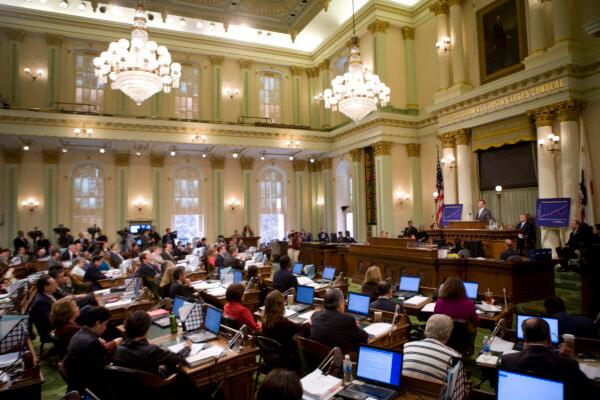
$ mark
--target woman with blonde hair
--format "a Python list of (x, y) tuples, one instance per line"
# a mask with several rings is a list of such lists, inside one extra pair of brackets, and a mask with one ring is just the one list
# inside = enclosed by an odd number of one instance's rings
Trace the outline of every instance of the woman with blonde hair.
[(377, 285), (382, 279), (381, 271), (378, 266), (372, 264), (367, 270), (365, 274), (365, 278), (363, 284), (361, 288), (361, 292), (370, 296), (370, 302), (376, 301), (378, 297), (377, 292)]
[(171, 264), (167, 266), (162, 276), (159, 286), (159, 293), (162, 298), (169, 297), (169, 292), (171, 285), (174, 281), (173, 277), (173, 273), (176, 267)]

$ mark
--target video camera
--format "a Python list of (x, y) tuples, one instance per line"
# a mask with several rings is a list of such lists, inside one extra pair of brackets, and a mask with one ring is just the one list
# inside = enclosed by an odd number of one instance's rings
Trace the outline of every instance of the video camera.
[(87, 230), (87, 232), (91, 235), (92, 239), (94, 239), (96, 234), (97, 234), (102, 230), (94, 224), (92, 227), (88, 227)]
[(43, 232), (41, 232), (37, 227), (33, 227), (35, 228), (27, 233), (27, 234), (32, 240), (36, 241), (39, 237), (43, 236)]
[(61, 236), (65, 236), (70, 230), (69, 228), (64, 226), (61, 224), (57, 225), (59, 226), (53, 228), (54, 233)]

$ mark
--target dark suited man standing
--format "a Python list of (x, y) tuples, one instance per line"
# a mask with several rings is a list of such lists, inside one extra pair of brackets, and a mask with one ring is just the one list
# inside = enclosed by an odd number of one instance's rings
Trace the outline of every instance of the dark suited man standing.
[(526, 255), (529, 249), (534, 249), (536, 245), (536, 229), (534, 224), (529, 221), (526, 214), (520, 214), (519, 219), (519, 223), (516, 225), (516, 229), (520, 231), (518, 235), (517, 244), (517, 249), (521, 255)]
[(493, 219), (493, 217), (490, 209), (487, 208), (485, 200), (481, 199), (480, 199), (478, 203), (478, 207), (479, 207), (477, 214), (476, 220), (481, 221), (488, 221), (492, 219)]
[(24, 236), (24, 232), (20, 230), (18, 232), (18, 236), (15, 238), (13, 242), (14, 246), (14, 254), (17, 254), (17, 250), (22, 247), (26, 249), (27, 252), (29, 250), (29, 246), (28, 239)]

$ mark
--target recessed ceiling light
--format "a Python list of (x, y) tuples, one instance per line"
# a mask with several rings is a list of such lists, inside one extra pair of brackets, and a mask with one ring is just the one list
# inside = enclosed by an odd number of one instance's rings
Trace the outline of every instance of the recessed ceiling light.
[(310, 160), (310, 163), (314, 163), (315, 161), (314, 157), (313, 159), (312, 157)]
[(265, 157), (264, 156), (260, 156), (260, 158), (263, 162), (265, 159)]
[(67, 148), (63, 148), (60, 150), (64, 153), (67, 153), (68, 151), (68, 149)]
[(203, 24), (202, 21), (198, 21), (196, 24), (196, 26), (198, 29), (202, 29), (203, 28)]
[(136, 151), (136, 156), (141, 156), (141, 152), (140, 151)]
[(171, 152), (170, 150), (170, 156), (175, 156), (176, 155), (176, 151), (172, 150)]
[(119, 7), (113, 6), (111, 6), (110, 10), (112, 14), (116, 16), (120, 16), (122, 15), (122, 11)]
[(206, 153), (203, 153), (202, 156), (202, 158), (206, 158), (207, 157)]
[(292, 161), (294, 160), (294, 157), (293, 156), (289, 156), (289, 160)]
[(181, 27), (185, 27), (186, 26), (186, 22), (185, 18), (181, 18), (180, 17), (179, 24)]
[(28, 145), (24, 145), (23, 148), (24, 151), (26, 151), (30, 150), (30, 147)]
[(86, 9), (86, 4), (83, 2), (81, 2), (78, 6), (78, 10), (81, 11), (85, 11)]
[(100, 148), (99, 151), (102, 155), (103, 154), (105, 153), (105, 149), (104, 148)]
[(214, 31), (216, 29), (216, 25), (213, 23), (212, 22), (209, 26), (209, 31)]
[(64, 8), (68, 8), (69, 5), (67, 0), (61, 0), (60, 4), (59, 2), (60, 7)]
[(238, 153), (234, 153), (232, 154), (233, 158), (238, 158)]

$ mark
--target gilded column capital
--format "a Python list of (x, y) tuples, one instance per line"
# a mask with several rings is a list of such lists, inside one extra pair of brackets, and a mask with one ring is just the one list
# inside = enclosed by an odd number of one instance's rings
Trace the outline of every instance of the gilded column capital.
[(318, 172), (322, 170), (322, 163), (320, 160), (313, 163), (309, 163), (308, 166), (310, 172)]
[(448, 4), (446, 0), (440, 0), (428, 8), (431, 10), (429, 11), (433, 12), (436, 16), (442, 14), (447, 15), (449, 11), (449, 9)]
[(294, 171), (298, 172), (305, 171), (307, 164), (306, 160), (295, 160), (294, 159), (293, 164)]
[(125, 167), (129, 166), (130, 160), (130, 155), (126, 153), (114, 153), (114, 158), (116, 166), (121, 167)]
[(5, 149), (3, 152), (5, 163), (15, 164), (19, 164), (21, 161), (23, 153), (22, 150), (14, 150)]
[(578, 100), (570, 100), (559, 103), (557, 106), (557, 112), (559, 119), (559, 121), (563, 122), (568, 121), (578, 121), (581, 114), (586, 105), (585, 102)]
[(447, 3), (449, 7), (456, 5), (460, 6), (462, 2), (462, 0), (447, 0)]
[(321, 70), (328, 70), (330, 66), (330, 61), (331, 60), (325, 59), (318, 65), (318, 69)]
[(60, 155), (61, 154), (57, 151), (42, 151), (42, 159), (44, 164), (55, 164), (55, 165), (59, 163)]
[(254, 159), (252, 158), (241, 158), (240, 161), (241, 166), (242, 170), (251, 170), (253, 169)]
[(319, 68), (318, 67), (314, 67), (312, 68), (307, 68), (306, 71), (309, 78), (319, 77), (318, 76), (319, 72)]
[(305, 69), (301, 67), (291, 66), (290, 69), (293, 76), (301, 76)]
[(545, 107), (530, 111), (526, 114), (533, 119), (535, 124), (537, 128), (545, 126), (552, 126), (554, 117), (555, 110), (555, 106), (549, 106)]
[(213, 169), (224, 169), (225, 159), (224, 157), (215, 157), (211, 159), (211, 162)]
[(45, 35), (47, 45), (52, 46), (60, 46), (64, 40), (64, 38), (62, 35), (58, 35), (47, 33)]
[(456, 139), (456, 144), (459, 145), (468, 145), (471, 137), (470, 131), (463, 129), (461, 129), (454, 132), (454, 135)]
[(253, 62), (252, 60), (248, 60), (240, 59), (239, 61), (242, 69), (248, 69), (252, 68)]
[(379, 32), (381, 33), (385, 33), (390, 24), (387, 21), (375, 20), (367, 26), (367, 28), (371, 33), (372, 34)]
[(154, 154), (150, 156), (151, 167), (152, 166), (153, 167), (160, 168), (164, 166), (164, 163), (165, 157), (161, 155), (154, 155)]
[(412, 143), (408, 143), (410, 144), (406, 144), (407, 149), (407, 153), (408, 157), (420, 157), (420, 144)]
[(438, 139), (439, 139), (442, 145), (442, 148), (455, 148), (456, 146), (456, 141), (455, 137), (454, 132), (446, 132), (448, 133), (443, 133), (438, 135)]
[(10, 28), (4, 27), (6, 28), (2, 28), (2, 30), (6, 35), (8, 40), (21, 42), (26, 32), (25, 30), (16, 29)]
[(401, 30), (403, 37), (404, 40), (408, 40), (410, 39), (414, 40), (415, 36), (415, 28), (407, 26), (403, 26), (401, 29)]
[(210, 57), (212, 65), (222, 65), (224, 61), (224, 57), (223, 56), (219, 56), (211, 55)]
[(381, 141), (373, 144), (374, 155), (376, 156), (391, 155), (391, 152), (392, 142), (386, 141)]
[(363, 153), (363, 149), (361, 148), (356, 148), (358, 149), (353, 149), (349, 151), (352, 161), (355, 162), (360, 162), (362, 159)]
[(327, 170), (327, 169), (331, 170), (332, 168), (332, 158), (326, 158), (322, 160), (322, 169)]

